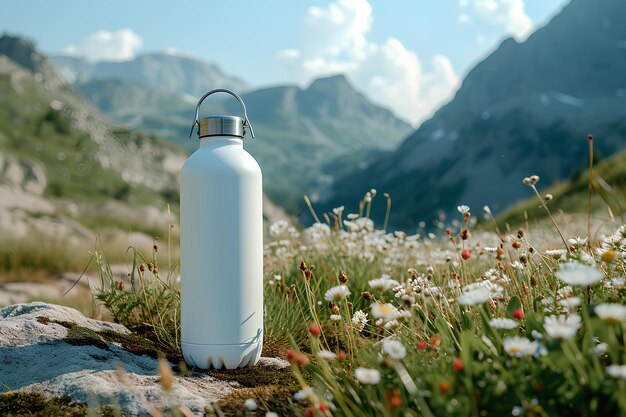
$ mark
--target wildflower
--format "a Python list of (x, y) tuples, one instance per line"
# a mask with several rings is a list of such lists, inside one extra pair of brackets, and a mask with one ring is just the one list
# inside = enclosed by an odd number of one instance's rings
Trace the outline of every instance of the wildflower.
[(471, 251), (468, 249), (466, 249), (462, 251), (461, 256), (465, 261), (471, 257)]
[(518, 327), (518, 323), (514, 320), (505, 318), (493, 318), (489, 323), (490, 326), (495, 329), (502, 329), (506, 330), (513, 329), (517, 327)]
[(466, 215), (464, 214), (469, 213), (470, 209), (467, 205), (461, 205), (457, 207), (457, 209), (459, 212), (461, 214)]
[[(339, 314), (340, 310), (338, 306), (334, 305), (331, 308), (332, 313), (336, 315), (337, 314)], [(318, 304), (320, 303), (322, 302), (318, 302)]]
[(339, 285), (341, 286), (336, 286), (329, 289), (325, 294), (325, 300), (328, 301), (336, 302), (350, 295), (350, 291), (346, 285)]
[(503, 342), (503, 346), (505, 351), (511, 356), (518, 357), (522, 357), (531, 355), (535, 353), (537, 349), (537, 342), (531, 341), (523, 337), (517, 336), (513, 336), (511, 337), (506, 337)]
[(560, 270), (556, 272), (556, 277), (567, 284), (572, 285), (585, 286), (590, 285), (602, 279), (603, 275), (600, 271), (593, 267), (577, 263), (570, 262), (561, 265)]
[(612, 262), (615, 258), (615, 252), (611, 250), (610, 250), (602, 253), (601, 258), (604, 262)]
[(314, 397), (312, 388), (310, 387), (306, 387), (293, 394), (293, 398), (297, 401), (303, 401), (312, 399)]
[(384, 303), (372, 303), (370, 307), (373, 318), (380, 318), (386, 320), (390, 320), (396, 317), (397, 313), (397, 309), (392, 305), (388, 303), (382, 304)]
[(265, 415), (265, 417), (279, 417), (279, 415), (278, 414), (274, 412), (268, 411)]
[(319, 404), (318, 408), (320, 411), (321, 412), (325, 414), (329, 409), (329, 408), (328, 404), (322, 402), (322, 403)]
[(295, 364), (299, 366), (304, 366), (310, 362), (309, 358), (304, 354), (298, 351), (294, 350), (288, 350), (287, 353), (287, 359), (290, 363)]
[(381, 276), (383, 277), (377, 279), (371, 280), (367, 283), (374, 289), (379, 290), (383, 292), (387, 290), (395, 287), (399, 285), (398, 281), (391, 279), (386, 275)]
[(345, 284), (348, 280), (348, 278), (345, 272), (341, 271), (338, 277), (338, 278), (341, 283)]
[(468, 229), (463, 229), (465, 230), (461, 231), (460, 236), (462, 240), (468, 240), (471, 236), (471, 235)]
[(427, 345), (428, 344), (424, 341), (419, 341), (416, 345), (417, 349), (422, 350), (426, 349)]
[(379, 370), (360, 367), (355, 370), (355, 376), (358, 381), (364, 384), (374, 385), (379, 383), (381, 379)]
[(595, 307), (595, 311), (598, 316), (603, 320), (609, 323), (616, 324), (626, 321), (626, 306), (620, 304), (610, 303), (604, 303), (606, 304), (601, 304)]
[(406, 356), (406, 349), (403, 344), (399, 341), (391, 339), (384, 339), (383, 342), (383, 349), (388, 355), (394, 359), (401, 360)]
[(457, 372), (459, 372), (463, 370), (464, 365), (462, 359), (458, 358), (454, 358), (453, 361), (453, 369)]
[(282, 235), (287, 231), (289, 227), (289, 223), (284, 220), (280, 220), (270, 225), (269, 230), (270, 236), (274, 237), (278, 237)]
[(299, 267), (301, 269), (299, 270), (306, 271), (308, 269), (305, 262), (303, 261), (305, 260), (302, 260)]
[(247, 410), (252, 411), (256, 410), (258, 408), (257, 403), (252, 399), (250, 398), (245, 401), (244, 405)]
[(565, 308), (569, 310), (573, 310), (580, 305), (581, 301), (579, 297), (568, 297), (561, 300), (559, 300), (559, 304)]
[(363, 331), (364, 327), (368, 322), (367, 316), (369, 315), (361, 310), (359, 310), (354, 313), (352, 318), (352, 322), (356, 327), (359, 332)]
[(333, 213), (338, 216), (340, 216), (342, 212), (343, 214), (344, 208), (343, 204), (342, 206), (335, 208), (333, 208)]
[(338, 353), (337, 354), (337, 358), (339, 361), (343, 361), (347, 359), (347, 355), (344, 351), (340, 349)]
[(554, 250), (549, 250), (545, 251), (545, 254), (555, 259), (559, 259), (564, 256), (567, 252), (563, 249), (556, 249)]
[(611, 366), (607, 366), (607, 373), (611, 376), (615, 378), (624, 379), (626, 379), (626, 365), (609, 365)]
[(392, 392), (388, 391), (386, 393), (388, 408), (392, 410), (401, 407), (402, 401), (399, 388), (395, 387)]
[(558, 339), (570, 339), (574, 337), (577, 331), (582, 325), (581, 318), (578, 314), (572, 314), (568, 316), (562, 315), (557, 317), (555, 316), (548, 316), (544, 318), (544, 328), (547, 334), (553, 338)]
[(451, 388), (451, 383), (447, 381), (443, 381), (438, 384), (439, 391), (442, 395), (446, 395), (449, 391)]
[[(515, 262), (511, 263), (511, 267), (514, 269), (521, 271), (525, 269), (525, 267), (522, 263), (518, 261), (513, 261)], [(516, 241), (515, 243), (517, 243)]]
[(601, 356), (607, 352), (609, 347), (608, 344), (604, 343), (599, 343), (594, 347), (593, 351), (597, 356)]
[(489, 300), (490, 296), (490, 289), (482, 286), (480, 287), (475, 287), (470, 290), (464, 289), (463, 293), (457, 298), (458, 303), (462, 305), (473, 306), (481, 304)]
[(522, 320), (524, 317), (524, 312), (522, 308), (517, 308), (519, 309), (515, 309), (513, 313), (513, 317), (519, 320)]
[(342, 320), (342, 316), (338, 314), (333, 314), (330, 316), (330, 320), (333, 321), (340, 321)]
[(319, 357), (326, 360), (331, 361), (337, 359), (337, 355), (334, 353), (330, 351), (326, 350), (320, 350), (317, 355)]
[(321, 335), (321, 330), (319, 326), (318, 325), (314, 323), (310, 323), (309, 325), (308, 323), (308, 329), (311, 334), (316, 337), (319, 337), (320, 333)]

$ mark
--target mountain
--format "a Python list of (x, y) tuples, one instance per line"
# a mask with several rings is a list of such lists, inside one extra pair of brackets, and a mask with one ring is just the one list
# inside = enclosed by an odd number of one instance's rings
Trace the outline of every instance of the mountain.
[(99, 80), (118, 79), (133, 80), (163, 91), (194, 97), (198, 97), (218, 85), (239, 91), (248, 90), (248, 86), (245, 82), (235, 77), (226, 75), (217, 65), (191, 57), (175, 54), (159, 53), (141, 54), (130, 61), (116, 62), (101, 62), (91, 63), (80, 57), (62, 56), (53, 56), (52, 60), (62, 77), (70, 83), (82, 83)]
[[(626, 146), (626, 16), (626, 2), (622, 0), (572, 0), (556, 17), (521, 43), (508, 38), (490, 55), (469, 72), (452, 101), (445, 105), (416, 131), (394, 152), (378, 159), (363, 169), (358, 169), (336, 181), (326, 207), (357, 201), (372, 187), (391, 194), (393, 200), (392, 223), (397, 226), (409, 226), (421, 220), (431, 220), (440, 209), (451, 213), (458, 204), (467, 204), (476, 210), (486, 204), (496, 213), (528, 194), (520, 179), (533, 174), (541, 175), (543, 186), (567, 177), (578, 167), (584, 167), (587, 156), (587, 133), (595, 133), (597, 153), (607, 156)], [(385, 203), (374, 206), (376, 217), (383, 218)]]
[[(260, 163), (264, 174), (264, 188), (269, 197), (282, 206), (295, 210), (303, 204), (302, 195), (322, 193), (332, 181), (332, 174), (347, 161), (356, 161), (372, 153), (393, 150), (410, 131), (411, 127), (388, 110), (373, 104), (353, 87), (343, 75), (314, 80), (305, 90), (295, 86), (283, 86), (253, 90), (242, 93), (257, 139), (246, 139), (246, 147)], [(197, 149), (197, 138), (188, 139), (197, 99), (190, 101), (187, 97), (144, 84), (124, 75), (121, 70), (117, 73), (123, 78), (109, 78), (75, 83), (76, 88), (102, 111), (118, 121), (131, 127), (158, 134), (189, 151)], [(230, 96), (218, 94), (207, 99), (202, 106), (201, 115), (218, 114), (242, 114), (239, 104)], [(217, 82), (211, 88), (220, 86)]]
[(69, 248), (78, 242), (94, 244), (96, 231), (116, 230), (120, 232), (142, 231), (150, 235), (167, 230), (167, 204), (176, 204), (178, 199), (178, 172), (186, 156), (184, 152), (152, 135), (131, 131), (110, 120), (62, 82), (49, 61), (37, 51), (30, 41), (4, 35), (0, 40), (0, 227), (2, 231), (2, 245), (10, 238), (25, 238), (38, 239), (41, 234)]

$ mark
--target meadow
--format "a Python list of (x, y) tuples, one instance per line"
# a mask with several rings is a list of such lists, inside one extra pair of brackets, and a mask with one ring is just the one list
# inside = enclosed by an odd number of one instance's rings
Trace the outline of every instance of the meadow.
[[(608, 218), (591, 234), (573, 235), (555, 220), (533, 227), (501, 230), (488, 208), (458, 207), (457, 217), (434, 231), (419, 230), (414, 236), (376, 226), (369, 216), (372, 203), (388, 204), (390, 200), (372, 190), (362, 199), (360, 213), (345, 213), (341, 206), (305, 230), (283, 220), (270, 225), (270, 238), (265, 247), (265, 354), (286, 357), (290, 362), (294, 382), (251, 389), (221, 403), (232, 415), (367, 416), (563, 416), (626, 415), (626, 284), (626, 228), (619, 217)], [(114, 279), (100, 253), (94, 252), (103, 285), (96, 295), (117, 321), (140, 330), (165, 352), (179, 352), (179, 301), (176, 266), (171, 257), (160, 261), (156, 255), (166, 251), (156, 247), (149, 258), (135, 252), (129, 286)], [(523, 179), (534, 192), (538, 176)], [(550, 199), (536, 193), (547, 211)], [(477, 231), (474, 226), (478, 215), (483, 219)]]

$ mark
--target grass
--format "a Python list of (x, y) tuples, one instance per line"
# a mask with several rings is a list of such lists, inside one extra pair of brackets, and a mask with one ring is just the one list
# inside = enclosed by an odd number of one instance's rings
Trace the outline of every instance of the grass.
[[(217, 405), (229, 415), (262, 415), (267, 411), (306, 416), (475, 416), (490, 415), (565, 416), (626, 415), (626, 402), (622, 395), (626, 381), (618, 372), (626, 368), (626, 312), (618, 312), (613, 319), (599, 314), (610, 303), (625, 305), (626, 228), (617, 218), (607, 226), (609, 231), (590, 243), (567, 234), (567, 252), (556, 231), (530, 234), (521, 229), (506, 233), (470, 230), (471, 214), (461, 214), (459, 230), (433, 238), (383, 232), (367, 217), (369, 201), (359, 215), (327, 214), (329, 224), (318, 223), (301, 232), (285, 223), (274, 225), (266, 248), (265, 275), (266, 341), (273, 354), (290, 358), (292, 375), (281, 384), (263, 375), (241, 371), (212, 371), (217, 378), (237, 380), (247, 388), (232, 392)], [(135, 287), (121, 288), (107, 278), (106, 262), (98, 261), (103, 272), (104, 292), (96, 295), (113, 312), (117, 320), (132, 327), (141, 322), (149, 322), (143, 334), (163, 346), (179, 349), (178, 291), (170, 269), (165, 279), (137, 268), (140, 263), (158, 265), (155, 252), (149, 260), (134, 253)], [(596, 275), (588, 285), (566, 285), (566, 281)], [(256, 412), (245, 411), (245, 400), (252, 397), (259, 407)], [(499, 329), (497, 318), (509, 327)], [(368, 321), (358, 321), (359, 314)]]

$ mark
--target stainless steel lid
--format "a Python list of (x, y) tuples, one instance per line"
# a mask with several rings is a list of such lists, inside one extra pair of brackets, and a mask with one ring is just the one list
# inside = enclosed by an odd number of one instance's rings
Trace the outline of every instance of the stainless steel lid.
[[(247, 128), (250, 132), (253, 139), (255, 137), (254, 132), (247, 115), (246, 107), (242, 99), (235, 93), (226, 89), (215, 89), (203, 95), (197, 104), (195, 111), (195, 117), (190, 131), (189, 138), (192, 136), (194, 128), (198, 127), (198, 134), (199, 138), (214, 136), (231, 136), (243, 138)], [(236, 116), (225, 115), (211, 116), (203, 118), (199, 121), (199, 110), (203, 100), (215, 93), (227, 93), (237, 99), (241, 106), (243, 111), (243, 118)]]
[(203, 117), (199, 122), (199, 138), (214, 136), (234, 136), (243, 138), (245, 133), (244, 126), (244, 119), (238, 116), (219, 115), (215, 116)]

